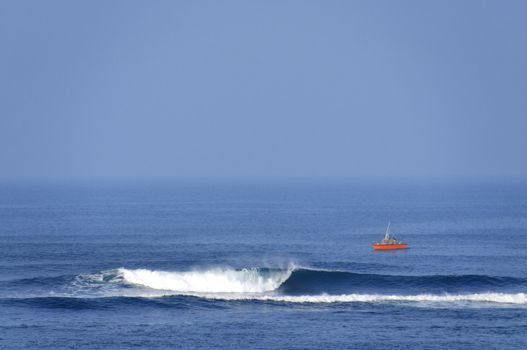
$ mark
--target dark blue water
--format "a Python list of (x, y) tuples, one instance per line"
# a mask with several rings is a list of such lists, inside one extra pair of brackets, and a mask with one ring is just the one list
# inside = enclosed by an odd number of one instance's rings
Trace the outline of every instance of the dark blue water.
[[(305, 182), (301, 183), (146, 183), (5, 183), (0, 184), (0, 348), (13, 349), (105, 349), (142, 348), (155, 349), (266, 348), (305, 349), (527, 349), (527, 184), (517, 183), (414, 183), (386, 184)], [(407, 251), (373, 253), (370, 242), (381, 239), (388, 221), (392, 222), (392, 232), (411, 246)]]

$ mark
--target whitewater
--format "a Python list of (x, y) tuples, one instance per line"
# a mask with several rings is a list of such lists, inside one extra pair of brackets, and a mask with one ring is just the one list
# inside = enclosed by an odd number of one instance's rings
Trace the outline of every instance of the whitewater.
[[(221, 267), (183, 271), (168, 271), (144, 269), (132, 269), (120, 268), (99, 273), (78, 276), (74, 285), (83, 291), (82, 297), (130, 297), (153, 298), (180, 296), (196, 297), (212, 300), (235, 301), (261, 301), (291, 303), (359, 303), (397, 302), (420, 303), (477, 303), (527, 305), (527, 294), (523, 292), (483, 291), (475, 293), (462, 292), (454, 294), (450, 293), (420, 293), (412, 294), (401, 292), (397, 294), (382, 293), (382, 285), (378, 286), (379, 291), (372, 293), (351, 293), (331, 294), (323, 291), (313, 294), (288, 295), (284, 288), (293, 280), (306, 275), (310, 277), (301, 281), (308, 287), (318, 284), (317, 277), (326, 276), (334, 277), (335, 285), (343, 276), (352, 279), (351, 283), (365, 279), (371, 282), (373, 276), (377, 279), (401, 280), (401, 284), (407, 283), (409, 276), (369, 275), (358, 274), (342, 271), (333, 271), (309, 269), (291, 266), (285, 269), (244, 268), (240, 269)], [(490, 280), (489, 276), (412, 276), (413, 279), (424, 281), (429, 284), (448, 278), (457, 280), (466, 279), (470, 282), (477, 280)], [(492, 286), (496, 287), (495, 280), (508, 281), (504, 278), (494, 278)], [(524, 283), (524, 280), (513, 280), (517, 283)], [(88, 292), (93, 287), (94, 295)]]
[(166, 290), (178, 292), (225, 293), (256, 293), (272, 291), (276, 289), (291, 276), (293, 268), (275, 271), (264, 274), (258, 268), (245, 268), (240, 270), (225, 268), (215, 268), (203, 271), (172, 272), (160, 271), (154, 271), (146, 269), (139, 269), (133, 270), (121, 268), (117, 270), (122, 276), (126, 282), (147, 287), (154, 289)]

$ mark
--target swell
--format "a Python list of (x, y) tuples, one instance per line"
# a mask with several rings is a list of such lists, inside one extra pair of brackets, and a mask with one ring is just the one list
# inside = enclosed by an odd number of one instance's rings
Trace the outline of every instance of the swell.
[(208, 269), (181, 271), (165, 271), (142, 269), (128, 269), (122, 268), (104, 271), (98, 273), (72, 276), (40, 277), (0, 282), (0, 299), (4, 301), (10, 299), (26, 300), (30, 303), (45, 303), (42, 298), (54, 303), (68, 305), (71, 299), (76, 299), (81, 306), (85, 300), (94, 300), (102, 298), (159, 298), (168, 296), (197, 297), (202, 299), (227, 300), (254, 300), (299, 303), (362, 302), (384, 302), (395, 301), (418, 302), (486, 302), (520, 304), (526, 304), (527, 279), (522, 278), (478, 275), (451, 275), (405, 276), (374, 274), (364, 274), (342, 271), (320, 270), (290, 267), (283, 269), (252, 268), (240, 269), (214, 267)]
[(186, 293), (196, 292), (203, 293), (260, 293), (274, 291), (288, 295), (305, 295), (326, 293), (331, 294), (368, 293), (386, 294), (390, 293), (405, 294), (498, 291), (524, 291), (527, 286), (527, 279), (508, 277), (477, 275), (440, 275), (416, 276), (367, 274), (339, 271), (307, 269), (303, 268), (273, 269), (262, 269), (256, 268), (246, 269), (216, 268), (198, 271), (179, 271), (171, 272), (142, 269), (132, 270), (122, 268), (117, 270), (117, 275), (121, 276), (124, 283), (153, 289)]
[(434, 293), (457, 292), (472, 292), (490, 290), (508, 290), (517, 291), (524, 290), (527, 285), (527, 279), (511, 277), (498, 277), (482, 275), (439, 275), (417, 276), (364, 274), (341, 271), (329, 271), (305, 269), (300, 269), (295, 271), (287, 281), (280, 286), (279, 291), (283, 294), (289, 294), (293, 295), (326, 293), (337, 294), (355, 292), (383, 293)]

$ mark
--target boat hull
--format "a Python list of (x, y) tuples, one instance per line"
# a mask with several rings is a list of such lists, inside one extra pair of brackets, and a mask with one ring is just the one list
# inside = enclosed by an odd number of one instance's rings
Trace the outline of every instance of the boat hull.
[(373, 244), (372, 247), (374, 250), (385, 251), (390, 250), (394, 250), (407, 249), (408, 247), (408, 245), (403, 243), (401, 244)]

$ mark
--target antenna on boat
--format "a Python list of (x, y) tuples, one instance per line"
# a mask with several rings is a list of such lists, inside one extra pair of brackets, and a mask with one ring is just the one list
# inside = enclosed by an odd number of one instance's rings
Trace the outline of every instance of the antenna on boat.
[(385, 235), (385, 239), (389, 239), (390, 235), (390, 226), (391, 222), (389, 221), (386, 231)]

